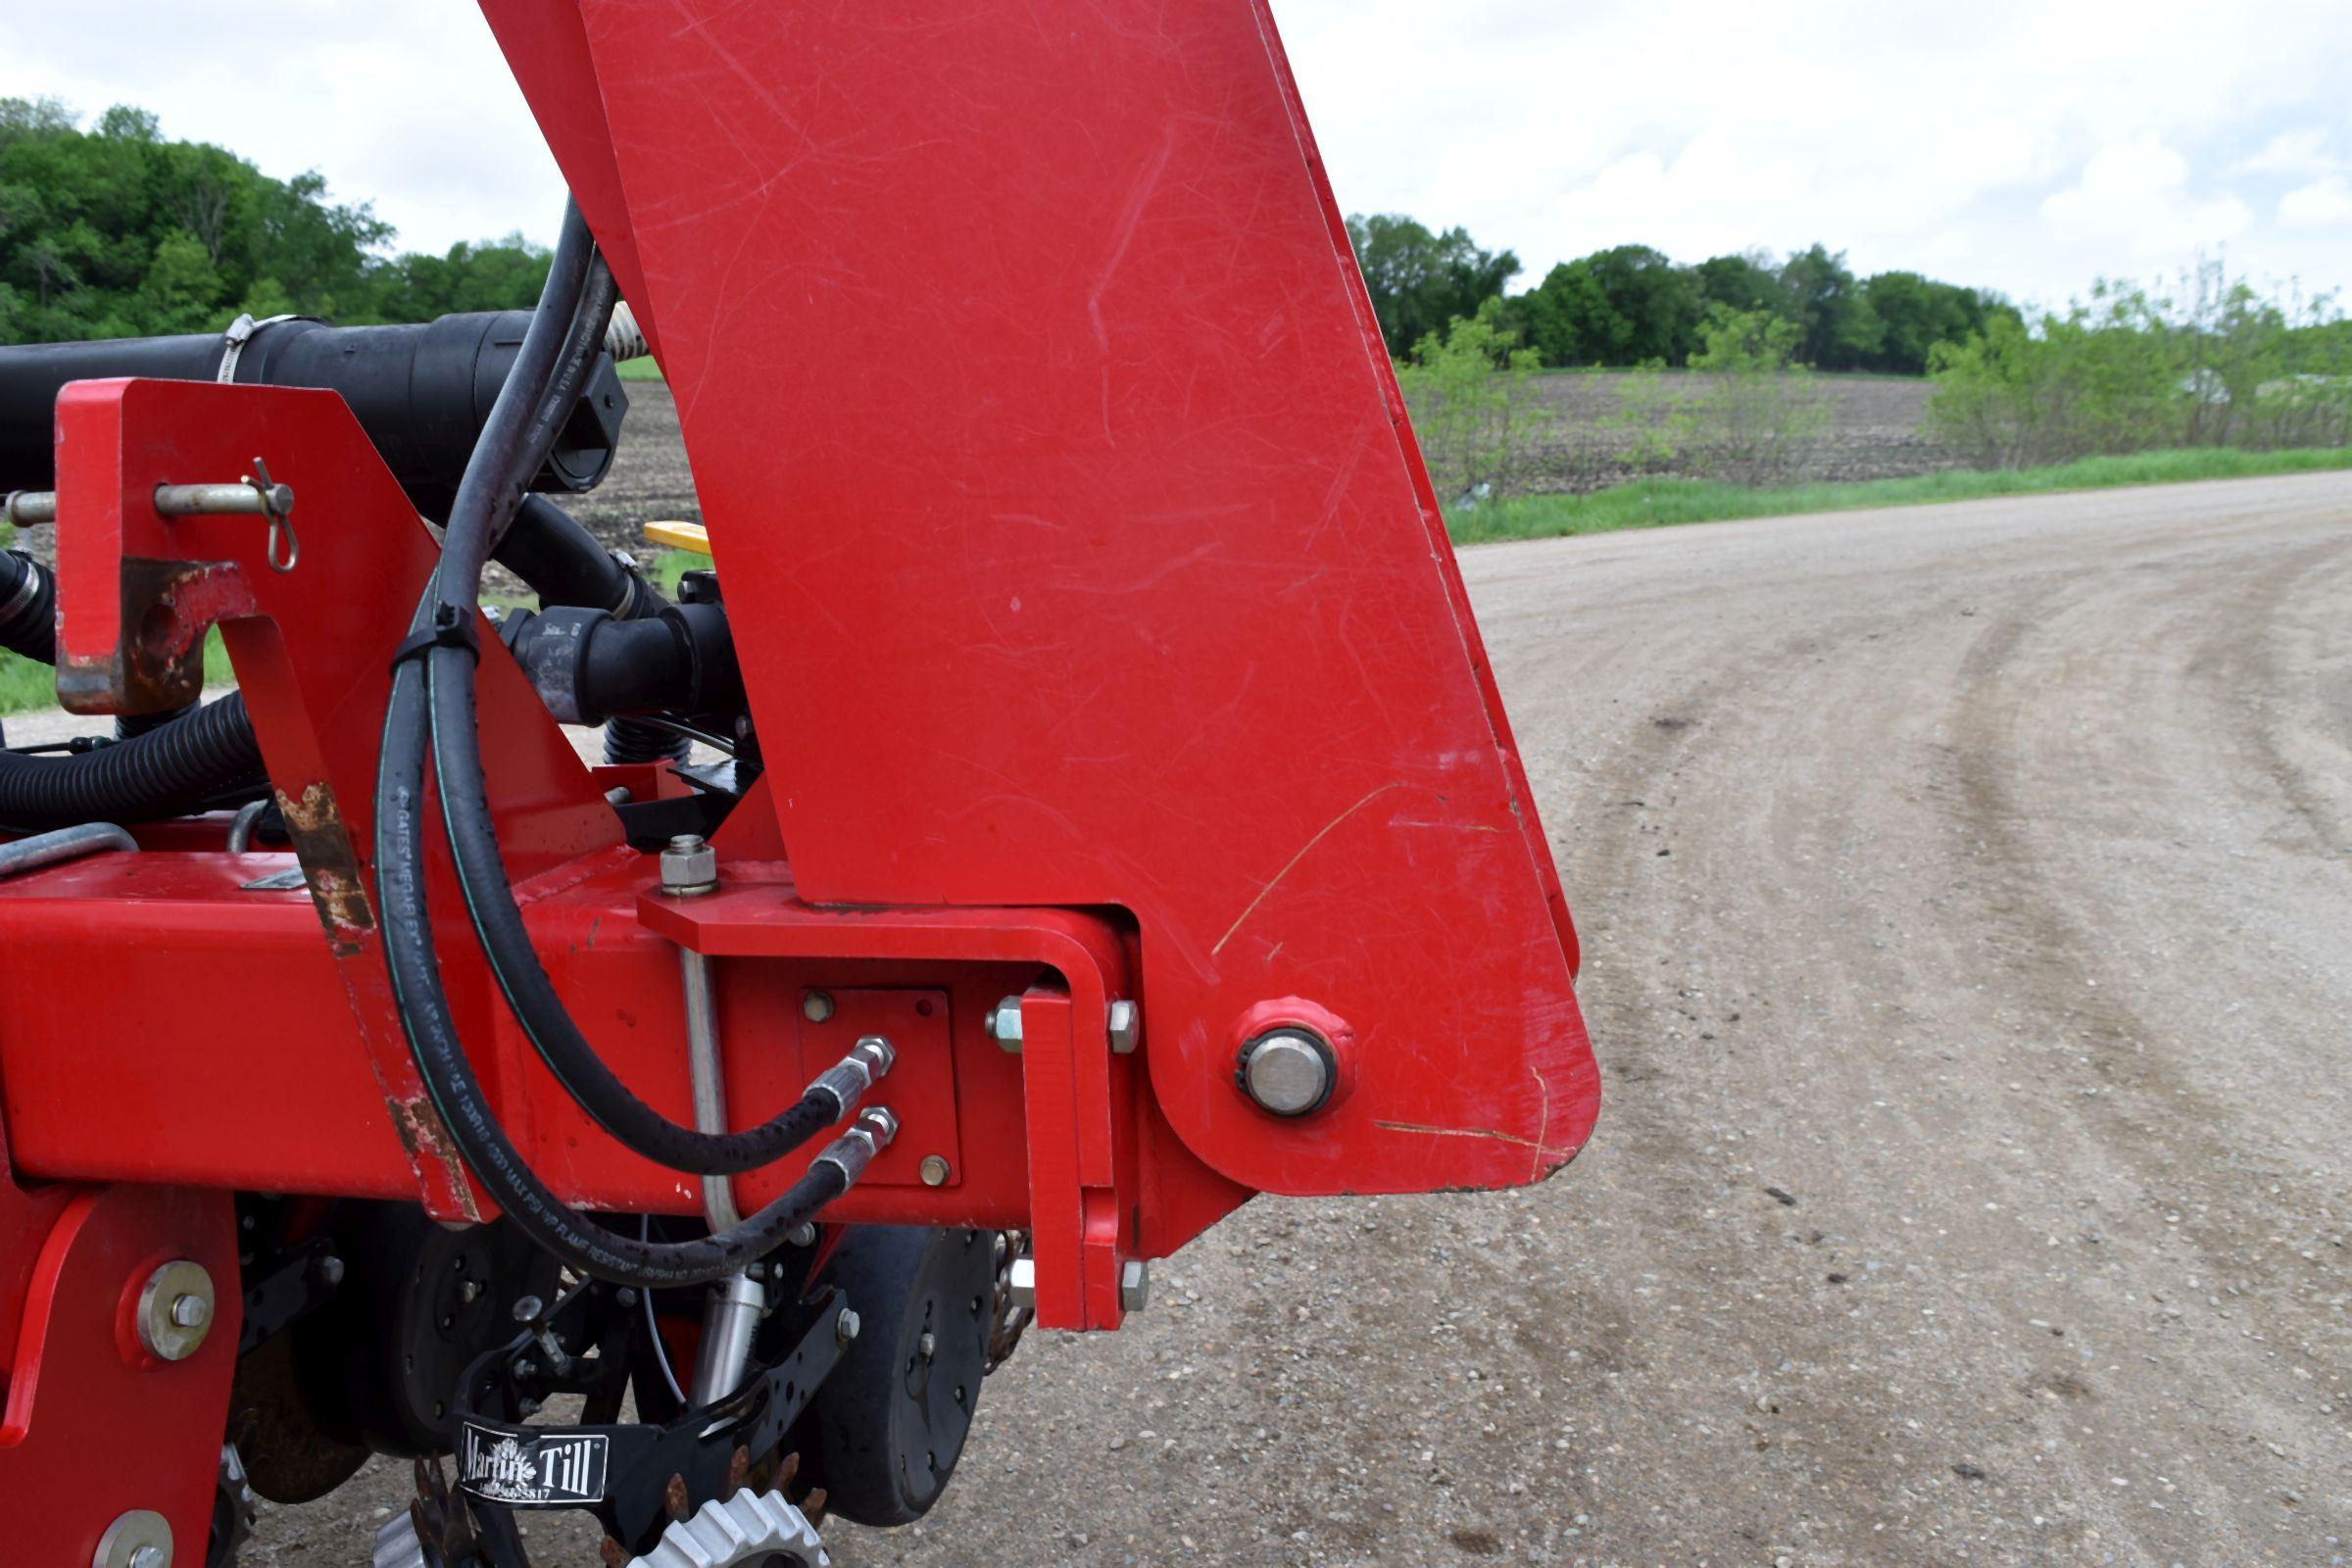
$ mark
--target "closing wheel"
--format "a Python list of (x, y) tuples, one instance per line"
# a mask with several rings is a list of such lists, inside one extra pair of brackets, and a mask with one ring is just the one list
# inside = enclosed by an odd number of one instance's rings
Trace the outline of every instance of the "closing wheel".
[(860, 1333), (812, 1400), (813, 1454), (832, 1511), (862, 1525), (891, 1526), (908, 1523), (928, 1512), (943, 1492), (960, 1455), (982, 1382), (994, 1314), (997, 1238), (995, 1232), (857, 1226), (845, 1238), (825, 1273), (860, 1320)]

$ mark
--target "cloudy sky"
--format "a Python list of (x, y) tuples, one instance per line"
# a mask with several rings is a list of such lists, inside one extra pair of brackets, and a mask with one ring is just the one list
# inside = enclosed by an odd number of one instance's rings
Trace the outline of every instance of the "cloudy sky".
[[(1403, 212), (1518, 251), (1530, 285), (1554, 262), (1615, 243), (1644, 241), (1686, 261), (1751, 246), (1781, 251), (1824, 239), (1864, 271), (1899, 267), (2058, 303), (2099, 275), (2164, 276), (2200, 254), (2225, 256), (2232, 270), (2324, 291), (2352, 283), (2352, 4), (2328, 0), (1978, 0), (1964, 7), (1849, 0), (1273, 0), (1343, 206)], [(555, 171), (482, 24), (466, 0), (78, 0), (67, 5), (11, 4), (0, 17), (0, 95), (53, 94), (89, 113), (122, 100), (159, 112), (168, 134), (220, 141), (281, 176), (317, 167), (343, 199), (370, 199), (413, 248), (522, 230), (547, 238), (562, 199)]]

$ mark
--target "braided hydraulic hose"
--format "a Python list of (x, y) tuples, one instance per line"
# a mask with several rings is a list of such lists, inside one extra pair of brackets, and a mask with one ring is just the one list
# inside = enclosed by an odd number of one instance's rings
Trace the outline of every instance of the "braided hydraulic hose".
[(566, 1090), (625, 1144), (636, 1135), (679, 1157), (721, 1154), (725, 1162), (699, 1166), (707, 1173), (760, 1164), (798, 1146), (846, 1107), (844, 1090), (819, 1084), (784, 1114), (753, 1133), (711, 1137), (666, 1121), (621, 1085), (577, 1033), (527, 941), (497, 848), (480, 768), (471, 630), (483, 560), (520, 499), (516, 476), (532, 471), (569, 373), (595, 351), (614, 296), (576, 209), (568, 212), (541, 305), (453, 505), (442, 563), (417, 611), (416, 636), (396, 663), (378, 781), (376, 874), (386, 959), (400, 1015), (422, 1079), (462, 1154), (498, 1202), (549, 1251), (601, 1278), (655, 1287), (706, 1282), (731, 1274), (767, 1252), (846, 1187), (878, 1145), (876, 1133), (859, 1129), (837, 1143), (782, 1197), (737, 1227), (697, 1242), (658, 1243), (619, 1236), (566, 1206), (528, 1167), (489, 1109), (461, 1046), (440, 977), (423, 891), (422, 775), (429, 745), (450, 836), (479, 938), (515, 1014)]

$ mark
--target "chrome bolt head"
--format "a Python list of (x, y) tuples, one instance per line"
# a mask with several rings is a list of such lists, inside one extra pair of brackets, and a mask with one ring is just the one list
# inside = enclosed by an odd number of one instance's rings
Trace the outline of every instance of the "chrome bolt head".
[(668, 895), (682, 897), (713, 892), (717, 884), (716, 854), (707, 840), (698, 835), (677, 835), (661, 854), (662, 888)]
[(1318, 1035), (1300, 1026), (1285, 1025), (1255, 1037), (1242, 1049), (1239, 1075), (1240, 1086), (1256, 1105), (1274, 1115), (1288, 1118), (1307, 1115), (1326, 1104), (1337, 1082), (1337, 1065), (1329, 1047)]

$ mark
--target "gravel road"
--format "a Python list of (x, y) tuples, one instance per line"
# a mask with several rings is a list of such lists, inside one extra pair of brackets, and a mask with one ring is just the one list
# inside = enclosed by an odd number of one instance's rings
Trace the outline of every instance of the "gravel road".
[[(897, 1535), (831, 1532), (842, 1564), (1909, 1563), (2341, 1564), (2352, 1549), (2352, 478), (2310, 476), (1731, 524), (1476, 549), (1462, 561), (1588, 945), (1582, 992), (1605, 1069), (1605, 1113), (1586, 1156), (1547, 1186), (1512, 1197), (1253, 1203), (1156, 1272), (1154, 1306), (1115, 1337), (1035, 1337), (990, 1387), (961, 1477), (930, 1523)], [(248, 1560), (287, 1568), (351, 1568), (397, 1482), (382, 1468), (320, 1505), (270, 1513)]]

